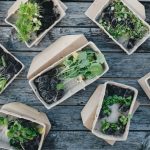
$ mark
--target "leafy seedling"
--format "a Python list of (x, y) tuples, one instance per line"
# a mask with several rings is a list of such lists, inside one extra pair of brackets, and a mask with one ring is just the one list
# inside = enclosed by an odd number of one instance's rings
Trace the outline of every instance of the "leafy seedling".
[(102, 107), (102, 109), (101, 113), (103, 114), (102, 117), (109, 116), (111, 113), (110, 105), (111, 106), (115, 104), (120, 104), (122, 106), (128, 107), (126, 108), (129, 109), (132, 102), (132, 97), (130, 96), (126, 98), (125, 98), (121, 96), (113, 95), (114, 96), (109, 96), (105, 99), (104, 100)]
[(128, 9), (120, 0), (114, 0), (106, 7), (102, 13), (101, 18), (100, 16), (99, 22), (105, 29), (111, 35), (117, 40), (119, 41), (119, 39), (124, 38), (126, 42), (126, 45), (127, 49), (132, 49), (138, 40), (142, 39), (149, 30), (147, 26), (137, 17), (133, 14), (133, 12)]
[(119, 118), (119, 122), (123, 125), (125, 125), (129, 122), (127, 121), (131, 118), (128, 116), (126, 117), (125, 115), (121, 115)]
[[(32, 141), (40, 135), (38, 128), (34, 125), (30, 125), (29, 121), (27, 125), (24, 120), (23, 122), (20, 120), (13, 120), (8, 123), (8, 128), (7, 135), (10, 141), (10, 145), (20, 150), (20, 149), (22, 150), (22, 149), (24, 150), (25, 148), (26, 143), (30, 143), (30, 141)], [(37, 141), (33, 141), (37, 144), (40, 144), (35, 142)]]
[(39, 19), (41, 17), (40, 14), (40, 8), (38, 4), (36, 3), (26, 2), (28, 3), (21, 3), (21, 4), (17, 13), (17, 18), (16, 23), (15, 23), (18, 30), (19, 31), (18, 34), (19, 39), (24, 42), (29, 42), (27, 41), (31, 40), (32, 36), (35, 35), (36, 32), (40, 29), (41, 25), (41, 23)]
[(103, 55), (93, 51), (92, 49), (87, 47), (82, 50), (83, 51), (75, 52), (70, 56), (65, 59), (62, 64), (61, 69), (62, 71), (57, 75), (59, 76), (63, 79), (71, 78), (82, 77), (82, 80), (91, 79), (103, 73), (104, 69), (103, 65), (105, 61), (105, 59)]
[(104, 119), (101, 123), (101, 126), (100, 131), (105, 134), (110, 135), (120, 135), (125, 131), (125, 127), (127, 124), (130, 118), (129, 114), (128, 116), (127, 116), (122, 113), (125, 113), (120, 111), (121, 115), (119, 117), (117, 122), (115, 123), (108, 122), (107, 119), (105, 119), (105, 117), (109, 117), (111, 115), (111, 111), (110, 106), (114, 105), (115, 104), (119, 104), (121, 106), (127, 107), (126, 111), (130, 108), (132, 101), (132, 97), (130, 96), (126, 98), (121, 96), (114, 95), (112, 96), (108, 96), (108, 97), (104, 99), (102, 106), (102, 108), (100, 114), (100, 118), (104, 118)]
[(107, 130), (110, 128), (110, 123), (105, 120), (104, 119), (101, 123), (101, 130), (104, 134), (106, 131)]

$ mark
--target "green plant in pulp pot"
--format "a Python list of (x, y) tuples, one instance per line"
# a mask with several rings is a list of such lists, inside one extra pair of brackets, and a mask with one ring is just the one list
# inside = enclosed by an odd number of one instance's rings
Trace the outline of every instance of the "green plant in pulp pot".
[(33, 123), (29, 121), (22, 119), (13, 119), (13, 120), (6, 117), (0, 117), (0, 126), (4, 126), (6, 128), (7, 126), (6, 135), (8, 137), (10, 146), (11, 146), (18, 150), (36, 150), (38, 149), (41, 138), (41, 134), (43, 133), (43, 128), (39, 127), (36, 123)]
[(39, 19), (41, 17), (40, 14), (40, 8), (38, 4), (36, 3), (26, 2), (28, 3), (21, 3), (20, 8), (19, 6), (18, 14), (17, 12), (18, 17), (16, 21), (16, 26), (19, 32), (18, 31), (18, 36), (20, 40), (24, 42), (28, 42), (34, 35), (35, 37), (35, 33), (40, 29), (41, 25), (41, 23)]
[[(102, 120), (100, 124), (100, 131), (105, 134), (110, 135), (120, 135), (124, 133), (125, 129), (126, 126), (130, 118), (130, 115), (127, 115), (127, 112), (130, 108), (132, 101), (132, 97), (130, 96), (126, 98), (121, 96), (113, 95), (114, 96), (109, 96), (105, 99), (104, 100), (103, 105), (102, 103), (102, 108), (100, 113), (100, 117)], [(117, 122), (113, 123), (108, 121), (107, 118), (108, 117), (110, 116), (112, 112), (110, 107), (114, 105), (114, 104), (118, 104), (120, 107), (119, 106), (120, 115)]]
[(101, 16), (100, 17), (99, 22), (109, 34), (113, 36), (113, 38), (117, 40), (119, 42), (125, 47), (130, 50), (131, 49), (135, 46), (136, 43), (146, 35), (149, 31), (148, 27), (137, 17), (132, 13), (134, 12), (130, 11), (128, 7), (123, 4), (120, 0), (113, 0), (103, 11)]
[[(100, 75), (104, 72), (105, 67), (104, 65), (105, 59), (103, 55), (99, 53), (94, 51), (89, 46), (84, 48), (80, 51), (74, 52), (70, 55), (65, 58), (60, 64), (49, 71), (40, 76), (34, 80), (35, 86), (36, 84), (39, 93), (46, 103), (50, 104), (56, 101), (61, 99), (64, 95), (65, 93), (66, 81), (72, 80), (72, 79), (78, 82), (82, 82), (84, 80), (88, 80)], [(46, 84), (49, 83), (51, 84)]]
[(68, 78), (74, 78), (79, 77), (80, 80), (84, 80), (91, 79), (103, 73), (104, 69), (103, 63), (104, 65), (105, 60), (103, 55), (96, 52), (92, 50), (90, 49), (92, 48), (84, 48), (83, 50), (78, 52), (74, 52), (71, 56), (67, 57), (63, 62), (60, 69), (63, 70), (57, 75), (59, 76), (64, 80)]

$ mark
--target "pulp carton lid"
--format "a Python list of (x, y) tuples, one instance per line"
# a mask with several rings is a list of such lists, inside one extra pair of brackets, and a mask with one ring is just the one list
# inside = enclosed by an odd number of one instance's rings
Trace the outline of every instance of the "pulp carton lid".
[(149, 86), (150, 73), (147, 74), (143, 77), (138, 80), (138, 82), (144, 91), (147, 95), (150, 100), (150, 84)]
[(11, 102), (13, 103), (9, 103), (2, 106), (0, 110), (5, 111), (11, 112), (12, 113), (17, 114), (21, 116), (23, 116), (27, 118), (30, 118), (38, 122), (45, 124), (46, 128), (46, 134), (45, 132), (46, 136), (48, 134), (51, 127), (51, 125), (45, 113), (41, 112), (40, 112), (37, 110), (31, 107), (21, 103), (17, 102)]
[[(92, 131), (93, 123), (94, 122), (97, 109), (99, 103), (101, 99), (100, 98), (101, 94), (105, 91), (105, 86), (106, 85), (102, 84), (98, 86), (89, 100), (81, 112), (81, 116), (83, 124), (86, 128)], [(136, 101), (133, 107), (133, 109), (131, 113), (133, 115), (139, 106), (141, 104), (137, 101)], [(113, 140), (108, 140), (104, 139), (108, 144), (113, 145), (115, 145), (113, 144), (117, 141)]]
[[(57, 8), (59, 12), (60, 16), (58, 20), (54, 20), (56, 21), (51, 25), (38, 36), (34, 39), (30, 41), (32, 42), (25, 42), (26, 46), (27, 44), (27, 47), (31, 48), (34, 45), (38, 45), (39, 43), (47, 33), (50, 30), (66, 15), (67, 6), (63, 3), (62, 4), (61, 0), (51, 0), (53, 1), (55, 6), (57, 6)], [(7, 15), (6, 19), (5, 17), (5, 22), (15, 28), (17, 32), (18, 31), (19, 33), (18, 29), (14, 23), (15, 22), (13, 22), (9, 20), (11, 18), (9, 17), (16, 13), (19, 8), (21, 3), (25, 3), (29, 1), (30, 0), (17, 0), (9, 9)], [(15, 19), (15, 14), (14, 17)]]
[[(1, 107), (0, 112), (0, 113), (13, 116), (19, 118), (23, 118), (23, 119), (31, 121), (36, 123), (42, 126), (43, 126), (43, 132), (41, 136), (41, 141), (40, 139), (38, 150), (41, 150), (45, 136), (47, 135), (51, 127), (50, 122), (48, 120), (47, 116), (43, 113), (39, 112), (35, 109), (24, 104), (16, 102), (11, 103), (7, 104), (6, 104)], [(9, 144), (5, 143), (7, 144), (0, 143), (1, 144), (0, 146), (1, 148), (10, 149), (14, 149), (10, 147)]]
[(82, 34), (78, 35), (71, 35), (63, 36), (57, 40), (43, 51), (43, 52), (40, 53), (33, 58), (31, 65), (29, 69), (27, 77), (29, 80), (31, 79), (45, 69), (54, 63), (58, 61), (63, 57), (76, 50), (77, 49), (78, 49), (87, 43), (89, 43), (88, 42), (84, 35)]

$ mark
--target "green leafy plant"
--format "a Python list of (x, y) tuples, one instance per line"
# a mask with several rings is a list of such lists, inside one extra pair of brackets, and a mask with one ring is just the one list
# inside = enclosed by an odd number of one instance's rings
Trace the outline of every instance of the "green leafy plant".
[(134, 46), (136, 41), (143, 38), (145, 35), (149, 30), (147, 26), (137, 17), (133, 14), (133, 12), (128, 9), (120, 0), (114, 0), (105, 8), (99, 20), (99, 22), (105, 29), (111, 35), (116, 39), (118, 40), (119, 38), (123, 37), (128, 39), (127, 48), (130, 49)]
[(129, 119), (130, 119), (130, 116), (126, 117), (125, 115), (121, 115), (119, 118), (119, 122), (123, 125), (126, 125), (127, 124)]
[(111, 124), (105, 120), (101, 122), (101, 131), (104, 133), (109, 129)]
[[(124, 133), (125, 129), (126, 126), (130, 118), (131, 118), (130, 115), (126, 115), (126, 113), (129, 109), (131, 105), (132, 101), (132, 96), (126, 97), (126, 98), (121, 96), (113, 95), (114, 96), (109, 96), (105, 98), (103, 102), (102, 107), (100, 114), (100, 117), (101, 119), (104, 118), (104, 120), (102, 120), (100, 124), (101, 124), (100, 131), (105, 134), (112, 135), (122, 135), (120, 134)], [(122, 107), (125, 107), (125, 109), (123, 109), (119, 110), (121, 115), (118, 117), (118, 121), (115, 123), (108, 122), (106, 118), (110, 116), (111, 114), (111, 110), (110, 106), (115, 105), (113, 104), (118, 104)]]
[(69, 90), (67, 86), (68, 82), (70, 82), (71, 79), (75, 79), (75, 82), (80, 82), (91, 79), (102, 74), (105, 70), (105, 59), (103, 55), (95, 51), (91, 48), (87, 46), (79, 51), (71, 53), (70, 55), (65, 57), (59, 64), (49, 71), (41, 75), (34, 80), (34, 83), (37, 88), (39, 94), (47, 104), (51, 104), (59, 100), (65, 95), (67, 90)]
[(29, 140), (33, 140), (33, 138), (37, 136), (39, 133), (33, 128), (29, 128), (24, 126), (19, 122), (16, 120), (13, 124), (12, 126), (11, 124), (9, 131), (8, 129), (7, 135), (11, 140), (12, 141), (18, 141), (19, 143), (23, 143)]
[(58, 83), (56, 87), (58, 91), (61, 90), (65, 89), (64, 88), (64, 84), (63, 83), (59, 83), (59, 85)]
[(28, 3), (21, 3), (20, 7), (19, 8), (17, 15), (16, 26), (19, 32), (18, 31), (18, 36), (21, 41), (25, 42), (29, 41), (36, 32), (37, 31), (40, 29), (41, 25), (41, 23), (39, 19), (41, 17), (40, 14), (40, 8), (38, 4), (36, 3), (26, 2)]
[(105, 116), (109, 116), (111, 114), (111, 110), (112, 109), (108, 108), (114, 104), (118, 104), (127, 106), (129, 108), (132, 102), (132, 97), (130, 96), (126, 98), (121, 96), (113, 95), (114, 96), (109, 96), (105, 99), (104, 100), (102, 108), (102, 111), (101, 111), (104, 117)]
[(106, 120), (106, 119), (101, 122), (101, 126), (100, 131), (101, 129), (102, 133), (112, 135), (119, 135), (124, 132), (125, 128), (125, 127), (127, 124), (130, 118), (129, 116), (121, 115), (118, 120), (119, 121), (115, 123), (111, 123)]
[(41, 138), (41, 134), (43, 134), (43, 127), (41, 127), (37, 124), (23, 119), (12, 119), (12, 117), (9, 118), (9, 116), (4, 117), (0, 116), (0, 126), (4, 126), (6, 136), (8, 137), (10, 146), (11, 146), (18, 150), (33, 149), (38, 149)]
[(64, 60), (62, 66), (61, 64), (61, 69), (62, 71), (57, 75), (64, 79), (71, 78), (80, 77), (80, 81), (81, 80), (91, 79), (103, 73), (104, 70), (103, 65), (105, 61), (104, 57), (103, 55), (93, 51), (91, 48), (84, 48), (83, 50), (78, 52), (74, 52), (71, 56), (68, 57)]

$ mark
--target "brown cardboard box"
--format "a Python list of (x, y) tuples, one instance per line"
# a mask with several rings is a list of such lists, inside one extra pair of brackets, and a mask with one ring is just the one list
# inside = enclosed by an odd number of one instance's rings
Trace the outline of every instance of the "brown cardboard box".
[(129, 55), (136, 51), (137, 48), (147, 40), (150, 36), (150, 28), (149, 24), (144, 21), (145, 17), (145, 9), (143, 5), (139, 2), (136, 0), (131, 0), (133, 1), (127, 0), (121, 0), (125, 6), (127, 6), (134, 14), (136, 16), (149, 28), (149, 31), (145, 37), (138, 42), (134, 47), (134, 48), (129, 51), (130, 50), (128, 50), (121, 44), (108, 33), (104, 28), (104, 27), (97, 22), (97, 18), (102, 12), (105, 7), (109, 5), (109, 3), (113, 0), (95, 0), (93, 3), (88, 9), (85, 13), (86, 17), (87, 16), (101, 28), (112, 40), (116, 43)]
[(150, 80), (150, 73), (149, 73), (140, 79), (138, 81), (141, 86), (149, 98), (150, 100), (150, 83), (149, 85), (148, 80)]
[(24, 64), (13, 55), (2, 45), (0, 43), (0, 48), (2, 48), (4, 52), (13, 57), (17, 62), (21, 64), (22, 67), (18, 73), (14, 75), (14, 77), (8, 82), (3, 90), (3, 91), (0, 92), (0, 95), (13, 81), (21, 72), (24, 68)]
[(135, 95), (130, 109), (129, 114), (131, 114), (133, 115), (136, 110), (139, 106), (139, 102), (136, 101), (137, 93), (138, 93), (136, 89), (132, 87), (126, 86), (126, 85), (113, 82), (109, 81), (109, 82), (104, 83), (106, 84), (99, 85), (87, 103), (81, 112), (81, 116), (83, 123), (83, 124), (87, 129), (91, 130), (92, 133), (97, 136), (103, 139), (108, 143), (112, 145), (117, 141), (119, 141), (126, 140), (129, 130), (130, 121), (129, 121), (125, 132), (124, 137), (115, 138), (115, 137), (111, 136), (107, 136), (100, 134), (102, 133), (97, 133), (95, 130), (95, 126), (97, 122), (102, 105), (103, 99), (104, 97), (107, 84), (117, 85), (117, 86), (133, 90), (135, 93)]
[[(59, 21), (63, 19), (62, 18), (66, 15), (65, 10), (66, 12), (67, 8), (60, 0), (53, 0), (55, 6), (57, 6), (58, 11), (59, 9), (60, 14), (60, 18), (52, 25), (42, 33), (34, 40), (30, 43), (26, 42), (25, 43), (27, 46), (28, 47), (30, 48), (35, 45), (39, 45), (38, 44), (47, 33), (59, 22), (61, 22)], [(6, 16), (5, 22), (15, 28), (17, 32), (19, 32), (12, 19), (10, 19), (13, 15), (15, 16), (14, 19), (15, 19), (16, 16), (15, 15), (17, 11), (18, 10), (21, 3), (25, 3), (29, 1), (27, 0), (17, 0), (10, 8), (8, 11), (7, 18)]]
[[(22, 118), (26, 120), (28, 120), (32, 122), (34, 122), (40, 125), (44, 129), (43, 132), (40, 143), (38, 150), (41, 150), (44, 139), (47, 135), (51, 127), (51, 125), (46, 115), (46, 114), (43, 113), (31, 107), (21, 103), (15, 102), (7, 104), (6, 104), (1, 107), (0, 111), (0, 115), (4, 116), (9, 115), (15, 118)], [(1, 141), (0, 144), (0, 148), (10, 149), (14, 149), (6, 142), (8, 141)]]
[(47, 109), (49, 109), (57, 105), (73, 95), (77, 92), (84, 88), (96, 80), (101, 76), (107, 72), (109, 68), (107, 63), (106, 60), (104, 64), (105, 66), (105, 70), (103, 74), (94, 78), (95, 79), (88, 80), (79, 84), (79, 83), (72, 84), (71, 83), (68, 91), (65, 95), (65, 96), (56, 102), (50, 105), (49, 105), (46, 103), (44, 101), (41, 97), (37, 91), (34, 81), (37, 77), (50, 70), (61, 63), (63, 61), (65, 57), (69, 55), (73, 52), (82, 50), (84, 47), (88, 46), (92, 47), (93, 50), (101, 54), (100, 50), (98, 49), (94, 43), (90, 42), (88, 42), (84, 35), (67, 35), (69, 36), (64, 36), (60, 38), (55, 42), (34, 58), (31, 64), (28, 74), (29, 83), (34, 92), (38, 98), (44, 105)]

